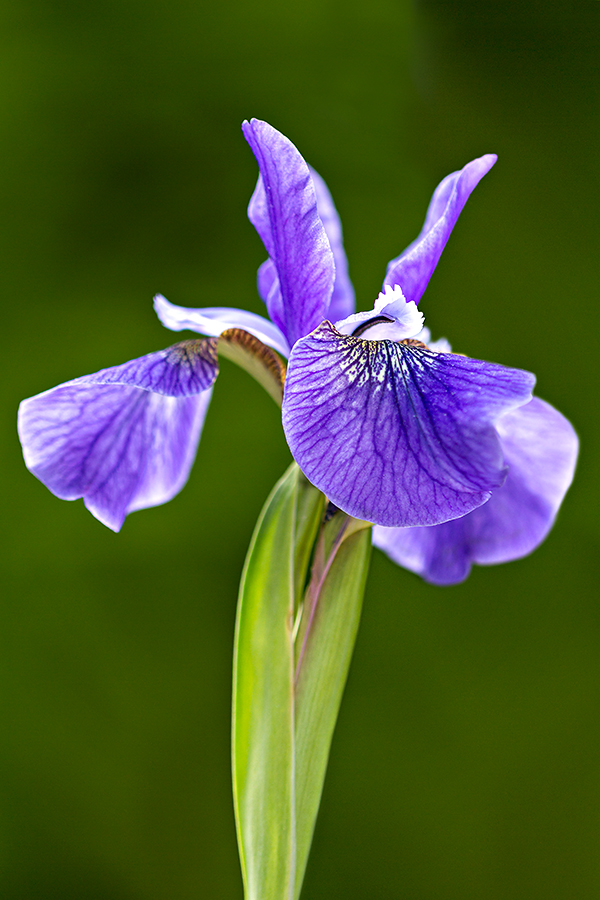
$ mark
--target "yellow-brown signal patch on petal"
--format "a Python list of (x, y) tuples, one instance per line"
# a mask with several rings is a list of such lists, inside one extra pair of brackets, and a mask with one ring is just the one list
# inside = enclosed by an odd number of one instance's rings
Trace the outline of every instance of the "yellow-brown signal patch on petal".
[(282, 403), (286, 368), (280, 356), (273, 350), (247, 331), (233, 327), (223, 332), (218, 339), (217, 353), (235, 363), (249, 373), (269, 394), (280, 407)]

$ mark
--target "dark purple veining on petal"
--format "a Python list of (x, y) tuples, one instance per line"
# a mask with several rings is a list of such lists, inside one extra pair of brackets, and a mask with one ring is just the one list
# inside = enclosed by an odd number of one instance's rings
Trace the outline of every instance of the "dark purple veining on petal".
[(504, 484), (493, 492), (489, 501), (461, 519), (431, 527), (399, 528), (374, 527), (373, 542), (396, 562), (435, 584), (444, 585), (460, 582), (468, 576), (472, 563), (486, 565), (511, 561), (528, 555), (544, 540), (552, 526), (560, 506), (573, 477), (578, 451), (578, 439), (568, 420), (552, 407), (538, 398), (533, 398), (530, 402), (501, 418), (497, 424), (502, 450), (510, 471)]
[(259, 164), (260, 176), (248, 209), (248, 215), (263, 241), (277, 276), (277, 282), (273, 278), (273, 271), (268, 272), (269, 285), (267, 296), (263, 294), (265, 273), (260, 277), (259, 285), (272, 321), (282, 330), (291, 346), (299, 338), (313, 330), (324, 318), (329, 305), (334, 283), (335, 269), (333, 256), (326, 233), (318, 214), (314, 185), (307, 165), (294, 145), (285, 137), (265, 122), (254, 119), (243, 124), (243, 132)]
[(487, 500), (492, 490), (502, 484), (506, 474), (494, 422), (507, 411), (528, 401), (535, 378), (529, 373), (462, 357), (389, 341), (367, 341), (339, 334), (327, 321), (293, 348), (288, 368), (283, 405), (283, 426), (293, 455), (307, 477), (339, 507), (353, 516), (388, 526), (431, 525), (464, 515)]
[(497, 160), (496, 154), (487, 154), (467, 164), (463, 169), (448, 176), (440, 183), (433, 195), (423, 228), (416, 240), (399, 256), (389, 263), (384, 281), (389, 286), (399, 285), (408, 301), (418, 303), (426, 288), (454, 226), (469, 196), (483, 176), (487, 173)]

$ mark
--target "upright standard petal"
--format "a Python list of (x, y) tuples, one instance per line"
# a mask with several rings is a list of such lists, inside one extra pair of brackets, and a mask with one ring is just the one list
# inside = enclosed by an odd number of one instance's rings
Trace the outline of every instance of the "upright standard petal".
[(578, 439), (569, 421), (551, 406), (538, 398), (533, 398), (529, 403), (507, 414), (499, 420), (496, 426), (509, 472), (504, 485), (494, 491), (489, 501), (463, 518), (432, 527), (392, 528), (376, 526), (373, 531), (373, 542), (398, 564), (420, 575), (426, 580), (439, 585), (453, 584), (464, 580), (469, 574), (472, 563), (486, 565), (511, 561), (528, 555), (545, 539), (551, 527), (574, 474), (578, 450)]
[(161, 295), (155, 295), (154, 300), (154, 308), (163, 325), (173, 331), (189, 330), (208, 336), (218, 336), (228, 329), (239, 328), (248, 332), (286, 357), (289, 355), (290, 347), (286, 339), (278, 327), (263, 317), (247, 311), (233, 308), (186, 308), (174, 305)]
[(480, 180), (491, 168), (497, 160), (496, 154), (487, 154), (465, 165), (463, 169), (448, 176), (440, 183), (433, 195), (422, 231), (414, 242), (398, 257), (389, 263), (384, 281), (387, 286), (399, 285), (408, 301), (418, 303), (426, 288), (454, 226), (469, 196)]
[[(347, 257), (344, 250), (341, 223), (330, 193), (325, 182), (315, 170), (309, 166), (317, 202), (317, 210), (328, 238), (334, 258), (335, 268), (335, 279), (329, 307), (324, 314), (332, 323), (346, 318), (355, 312), (355, 292), (349, 277)], [(269, 257), (259, 268), (257, 282), (259, 294), (267, 306), (272, 306), (279, 294), (279, 281), (274, 264)]]
[(127, 514), (135, 510), (164, 503), (178, 493), (188, 478), (211, 395), (211, 387), (218, 372), (215, 339), (182, 342), (165, 350), (66, 383), (21, 402), (18, 424), (26, 465), (57, 497), (70, 500), (83, 497), (86, 507), (104, 524), (116, 531), (120, 529)]
[(346, 513), (368, 521), (389, 526), (432, 525), (462, 516), (484, 503), (507, 476), (499, 441), (494, 424), (502, 415), (530, 400), (535, 378), (530, 373), (447, 353), (435, 353), (417, 342), (369, 341), (342, 335), (326, 321), (292, 349), (286, 380), (283, 405), (283, 426), (292, 454), (310, 481)]
[(341, 222), (329, 190), (324, 179), (309, 165), (315, 191), (317, 203), (317, 210), (330, 243), (335, 265), (335, 281), (329, 307), (326, 313), (326, 318), (333, 322), (343, 319), (355, 312), (355, 292), (349, 276), (347, 258), (344, 248)]
[(254, 119), (243, 124), (243, 132), (258, 162), (260, 175), (248, 209), (248, 215), (263, 241), (274, 269), (268, 270), (270, 285), (266, 298), (269, 316), (284, 334), (290, 345), (314, 329), (326, 316), (333, 290), (335, 271), (333, 254), (322, 222), (318, 214), (315, 190), (308, 166), (295, 146), (285, 137), (265, 122)]

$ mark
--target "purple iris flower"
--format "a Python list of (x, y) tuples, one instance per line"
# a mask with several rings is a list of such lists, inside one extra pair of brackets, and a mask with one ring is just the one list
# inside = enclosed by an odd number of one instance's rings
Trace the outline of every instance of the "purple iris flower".
[(23, 402), (18, 422), (28, 468), (60, 498), (83, 497), (87, 507), (108, 526), (118, 531), (128, 512), (170, 500), (184, 485), (192, 464), (217, 371), (218, 337), (231, 328), (241, 329), (288, 359), (282, 410), (284, 431), (293, 456), (309, 479), (347, 514), (375, 523), (374, 541), (398, 563), (439, 584), (466, 578), (471, 562), (499, 562), (529, 553), (547, 534), (572, 477), (578, 444), (570, 424), (549, 405), (531, 396), (535, 378), (530, 373), (453, 354), (444, 342), (430, 343), (417, 306), (467, 198), (497, 159), (487, 154), (445, 178), (435, 191), (420, 236), (389, 265), (382, 290), (371, 311), (356, 313), (339, 219), (326, 185), (289, 140), (266, 123), (254, 119), (242, 127), (261, 171), (247, 211), (269, 254), (258, 273), (258, 287), (270, 319), (243, 310), (219, 308), (193, 309), (178, 307), (157, 295), (154, 306), (164, 326), (177, 331), (187, 329), (209, 336), (204, 340), (184, 341), (164, 351), (72, 381)]

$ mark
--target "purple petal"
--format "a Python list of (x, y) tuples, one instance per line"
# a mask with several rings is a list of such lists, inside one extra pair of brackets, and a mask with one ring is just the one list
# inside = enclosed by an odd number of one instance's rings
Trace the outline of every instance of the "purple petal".
[(252, 334), (264, 343), (276, 350), (286, 357), (289, 355), (290, 348), (288, 342), (278, 327), (263, 317), (247, 311), (233, 308), (206, 308), (200, 309), (186, 308), (174, 305), (161, 295), (154, 297), (154, 308), (163, 325), (173, 331), (190, 330), (209, 336), (219, 336), (222, 332), (231, 328), (240, 328)]
[(568, 420), (552, 407), (538, 398), (533, 398), (529, 403), (501, 418), (496, 425), (509, 471), (505, 484), (494, 491), (488, 502), (461, 519), (431, 527), (399, 528), (374, 527), (373, 542), (396, 562), (435, 584), (452, 584), (464, 580), (469, 574), (472, 562), (484, 565), (506, 562), (528, 555), (544, 540), (552, 526), (559, 508), (573, 477), (578, 451), (578, 439)]
[(190, 341), (145, 357), (71, 381), (22, 402), (19, 412), (19, 431), (27, 467), (59, 498), (71, 500), (83, 497), (87, 508), (108, 527), (118, 532), (128, 512), (166, 502), (179, 492), (189, 475), (217, 371), (213, 341)]
[(342, 510), (361, 519), (389, 526), (435, 524), (464, 515), (488, 500), (491, 491), (502, 484), (506, 475), (498, 436), (493, 426), (498, 417), (530, 400), (534, 377), (529, 373), (451, 354), (438, 354), (426, 348), (387, 341), (367, 341), (339, 334), (327, 321), (292, 348), (286, 379), (283, 406), (283, 425), (291, 452), (307, 477)]
[(279, 282), (275, 266), (270, 257), (259, 266), (257, 274), (257, 286), (260, 297), (266, 305), (271, 305), (275, 301), (270, 296), (275, 287), (278, 292), (277, 297), (280, 299)]
[(340, 219), (328, 188), (324, 180), (313, 168), (309, 166), (315, 191), (317, 203), (317, 210), (329, 240), (335, 263), (335, 278), (333, 290), (326, 316), (332, 323), (345, 318), (355, 312), (355, 292), (348, 273), (348, 263), (343, 244), (342, 228)]
[(278, 285), (272, 284), (266, 300), (270, 318), (281, 329), (291, 346), (301, 337), (313, 330), (325, 317), (333, 290), (335, 272), (334, 259), (326, 233), (318, 213), (314, 186), (307, 164), (291, 142), (267, 123), (254, 119), (243, 124), (243, 132), (259, 164), (260, 176), (248, 209), (249, 218), (261, 237), (277, 274)]
[(426, 527), (391, 528), (377, 525), (373, 527), (373, 544), (384, 552), (397, 564), (421, 576), (431, 583), (439, 585), (449, 585), (464, 581), (470, 573), (471, 561), (469, 546), (468, 521), (480, 509), (485, 509), (493, 498), (486, 503), (464, 517), (433, 526)]
[(181, 397), (197, 395), (212, 386), (218, 374), (216, 343), (213, 339), (195, 339), (180, 342), (164, 350), (154, 352), (114, 367), (103, 369), (96, 373), (73, 380), (70, 384), (117, 384), (126, 385), (173, 397)]
[(487, 173), (497, 160), (497, 155), (487, 154), (467, 164), (461, 171), (450, 174), (439, 185), (433, 195), (422, 231), (414, 242), (398, 257), (389, 263), (383, 284), (399, 285), (408, 301), (418, 303), (425, 290), (455, 224), (469, 196), (483, 176)]

